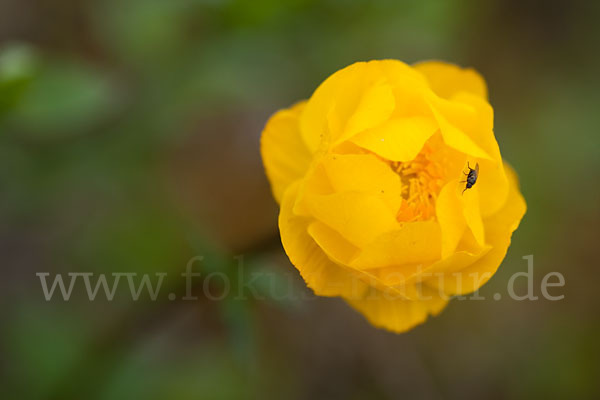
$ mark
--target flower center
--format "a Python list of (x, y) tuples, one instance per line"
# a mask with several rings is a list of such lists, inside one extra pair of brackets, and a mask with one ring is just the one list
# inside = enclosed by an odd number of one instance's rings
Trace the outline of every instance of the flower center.
[(402, 201), (396, 217), (399, 222), (404, 222), (423, 221), (430, 220), (435, 218), (435, 204), (437, 196), (443, 185), (443, 181), (444, 171), (442, 167), (433, 157), (434, 149), (428, 144), (426, 144), (414, 160), (407, 162), (390, 162), (390, 166), (400, 177), (402, 184)]

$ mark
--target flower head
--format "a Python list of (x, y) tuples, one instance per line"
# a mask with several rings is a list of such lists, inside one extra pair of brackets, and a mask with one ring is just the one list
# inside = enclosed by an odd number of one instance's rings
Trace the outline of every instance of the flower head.
[[(308, 285), (317, 295), (342, 297), (376, 326), (399, 332), (408, 330), (444, 308), (450, 296), (470, 293), (483, 285), (498, 268), (509, 246), (512, 232), (517, 228), (526, 208), (514, 172), (502, 159), (493, 131), (493, 110), (488, 102), (485, 83), (475, 71), (439, 62), (427, 62), (410, 66), (394, 59), (355, 63), (333, 74), (320, 85), (309, 99), (273, 114), (262, 133), (261, 149), (264, 165), (276, 199), (280, 204), (279, 228), (285, 251)], [(477, 181), (465, 192), (465, 179), (470, 166), (479, 165)]]

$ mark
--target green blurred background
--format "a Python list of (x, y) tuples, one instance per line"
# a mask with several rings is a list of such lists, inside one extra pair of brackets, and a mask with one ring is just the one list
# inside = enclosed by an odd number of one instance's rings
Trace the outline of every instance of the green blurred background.
[[(600, 319), (598, 242), (600, 238), (600, 78), (600, 10), (596, 1), (509, 1), (176, 0), (0, 0), (0, 351), (1, 398), (11, 399), (291, 399), (600, 398)], [(264, 174), (258, 150), (260, 131), (271, 113), (309, 95), (325, 77), (353, 61), (392, 57), (408, 62), (436, 58), (475, 68), (486, 78), (495, 112), (495, 131), (504, 156), (518, 171), (529, 210), (497, 275), (480, 290), (486, 301), (453, 301), (444, 313), (406, 334), (396, 335), (372, 327), (340, 299), (314, 298), (283, 254), (277, 232), (277, 209)], [(70, 301), (45, 301), (36, 272), (170, 273), (156, 302), (143, 295), (133, 302), (123, 281), (113, 301), (89, 299), (77, 284)], [(166, 292), (185, 293), (181, 273), (192, 256), (206, 257), (194, 267), (204, 275), (221, 271), (231, 278), (232, 288), (249, 292), (249, 299), (169, 301)], [(566, 297), (560, 301), (492, 300), (493, 293), (505, 293), (510, 276), (528, 266), (522, 256), (534, 254), (534, 288), (537, 296), (543, 275), (554, 270), (564, 274), (567, 286), (550, 291)], [(237, 287), (239, 274), (266, 272), (250, 289)], [(213, 294), (227, 289), (216, 278), (207, 283)], [(524, 279), (516, 285), (519, 294), (527, 290)], [(239, 269), (235, 256), (243, 254), (243, 268)], [(193, 287), (199, 291), (205, 282), (199, 277)], [(292, 296), (275, 296), (272, 288)]]

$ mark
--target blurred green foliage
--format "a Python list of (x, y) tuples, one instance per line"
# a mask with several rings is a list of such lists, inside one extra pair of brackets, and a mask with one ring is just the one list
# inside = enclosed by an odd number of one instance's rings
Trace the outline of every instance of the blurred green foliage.
[[(203, 398), (463, 398), (598, 397), (600, 323), (595, 293), (598, 228), (600, 218), (598, 106), (598, 6), (593, 1), (463, 1), (169, 0), (22, 2), (10, 0), (0, 10), (0, 247), (3, 258), (1, 343), (4, 398), (36, 399)], [(496, 133), (505, 157), (519, 173), (529, 210), (503, 266), (482, 292), (485, 297), (502, 290), (511, 274), (526, 267), (522, 255), (535, 254), (537, 283), (548, 271), (560, 271), (567, 279), (565, 302), (454, 302), (443, 315), (401, 337), (375, 330), (338, 300), (312, 298), (280, 252), (276, 229), (276, 212), (258, 156), (258, 137), (268, 114), (308, 96), (327, 75), (354, 61), (377, 58), (397, 58), (409, 62), (435, 58), (477, 68), (487, 79), (496, 115)], [(197, 254), (206, 258), (194, 267), (204, 275), (221, 271), (230, 279), (232, 292), (248, 290), (236, 286), (240, 273), (267, 272), (253, 284), (260, 299), (186, 302), (127, 298), (127, 286), (121, 285), (114, 302), (89, 302), (80, 290), (71, 302), (44, 301), (35, 272), (168, 273), (162, 293), (182, 293), (185, 264)], [(272, 295), (287, 291), (299, 294), (291, 300)], [(239, 266), (235, 254), (244, 254), (243, 270)]]

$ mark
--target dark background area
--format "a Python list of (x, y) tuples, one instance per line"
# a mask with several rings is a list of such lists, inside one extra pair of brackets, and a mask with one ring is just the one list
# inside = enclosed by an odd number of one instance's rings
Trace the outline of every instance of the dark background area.
[[(0, 0), (0, 384), (3, 398), (36, 399), (204, 398), (227, 399), (557, 398), (600, 398), (600, 318), (598, 249), (600, 216), (599, 7), (596, 1), (465, 1), (168, 0), (89, 1)], [(518, 172), (529, 209), (497, 274), (479, 291), (486, 301), (453, 301), (442, 314), (402, 336), (375, 329), (339, 299), (314, 298), (283, 254), (277, 232), (277, 208), (265, 177), (258, 149), (261, 130), (270, 114), (308, 96), (326, 76), (354, 61), (395, 57), (409, 63), (436, 58), (476, 68), (486, 79), (495, 113), (495, 130), (503, 155)], [(80, 282), (69, 301), (45, 300), (37, 272), (62, 273), (168, 273), (157, 301), (144, 294), (135, 302), (123, 280), (112, 302), (101, 296), (90, 302)], [(528, 268), (523, 256), (534, 254), (533, 287), (539, 301), (515, 301), (506, 296), (510, 276)], [(541, 298), (540, 285), (545, 274), (555, 271), (565, 275), (566, 287), (550, 290), (566, 297), (556, 303)], [(193, 287), (198, 301), (182, 301), (186, 285), (180, 276), (192, 256), (205, 256), (194, 268), (202, 274)], [(244, 293), (245, 301), (232, 294), (217, 302), (201, 293), (220, 295), (227, 289), (220, 279), (202, 280), (212, 272), (227, 274), (231, 293)], [(238, 285), (252, 273), (262, 273), (251, 289)], [(525, 294), (528, 282), (517, 279), (516, 292)], [(233, 257), (243, 255), (241, 268)]]

